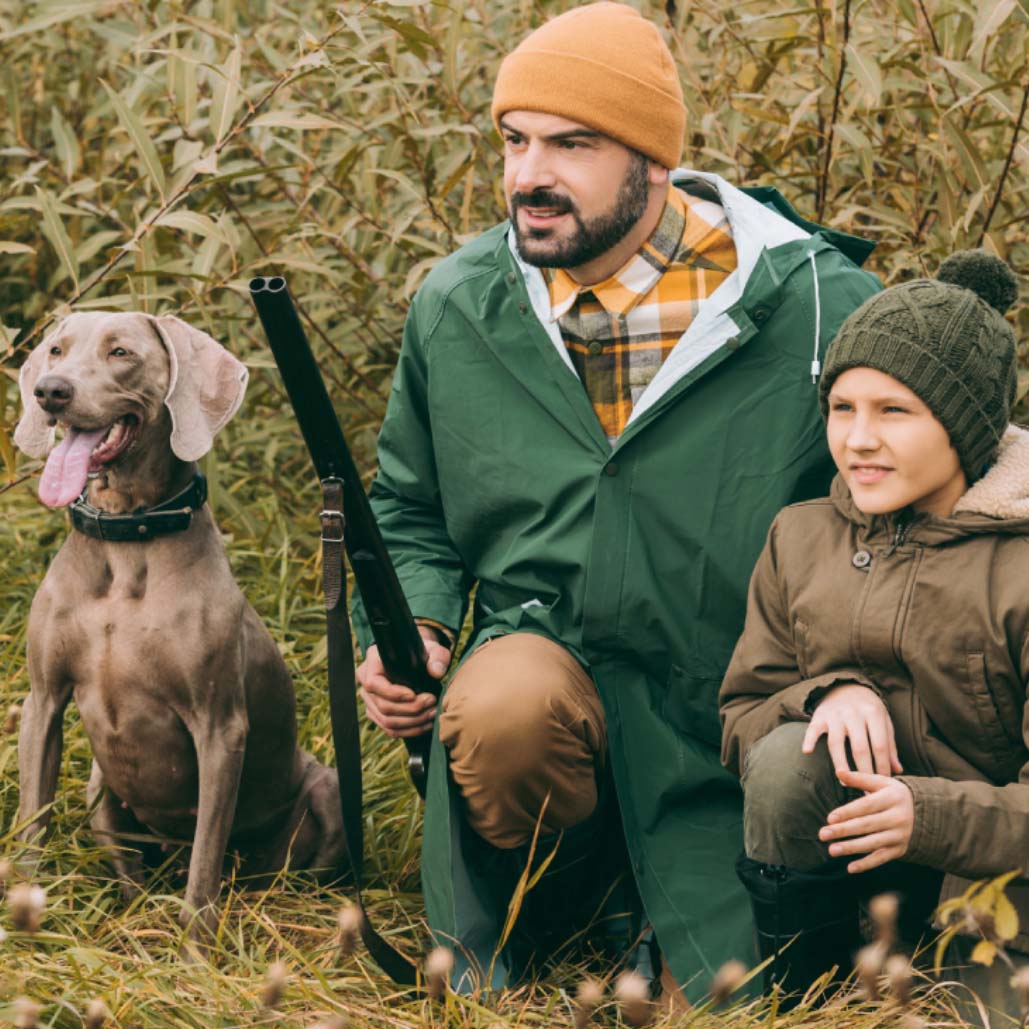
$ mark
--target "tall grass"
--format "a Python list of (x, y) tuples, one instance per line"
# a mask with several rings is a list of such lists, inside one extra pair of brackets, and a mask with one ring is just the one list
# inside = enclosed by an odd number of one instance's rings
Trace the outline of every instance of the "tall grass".
[[(316, 484), (244, 290), (250, 276), (274, 271), (289, 276), (357, 458), (368, 475), (407, 301), (434, 262), (502, 215), (499, 146), (487, 116), (491, 85), (501, 56), (529, 29), (568, 4), (521, 1), (317, 3), (312, 0), (0, 0), (0, 555), (0, 712), (26, 695), (25, 628), (31, 596), (69, 525), (34, 499), (37, 464), (15, 453), (11, 437), (19, 412), (16, 368), (62, 312), (98, 308), (177, 313), (211, 332), (250, 365), (252, 383), (244, 407), (204, 463), (234, 572), (285, 654), (298, 688), (301, 741), (322, 761), (331, 761), (316, 547)], [(804, 215), (880, 240), (870, 265), (889, 282), (930, 271), (954, 248), (985, 244), (1028, 272), (1029, 58), (1026, 5), (1012, 0), (745, 0), (729, 5), (706, 0), (643, 1), (640, 8), (663, 27), (679, 61), (690, 111), (686, 161), (741, 183), (777, 185)], [(23, 993), (42, 1002), (44, 1025), (78, 1026), (88, 1000), (101, 996), (120, 1026), (299, 1024), (325, 1012), (346, 1012), (357, 1026), (570, 1024), (571, 1010), (561, 990), (577, 981), (577, 969), (484, 1003), (450, 997), (442, 1006), (400, 995), (364, 957), (338, 958), (334, 922), (345, 891), (312, 891), (294, 875), (262, 894), (231, 883), (223, 894), (218, 939), (209, 962), (188, 964), (178, 957), (180, 884), (173, 860), (142, 899), (125, 906), (90, 840), (84, 792), (91, 754), (76, 715), (69, 711), (53, 835), (40, 867), (49, 902), (41, 933), (13, 933), (0, 943), (0, 1019), (13, 1019), (12, 998)], [(364, 736), (370, 913), (409, 954), (427, 945), (417, 884), (420, 808), (406, 783), (401, 748), (369, 730)], [(15, 737), (0, 737), (0, 856), (12, 853), (17, 794)], [(891, 1009), (858, 1008), (825, 1016), (823, 1024), (890, 1025)], [(275, 960), (285, 961), (290, 977), (274, 1011), (262, 1006), (264, 976)], [(732, 1024), (765, 1025), (766, 1012), (736, 1011)], [(1029, 308), (1012, 314), (1024, 338)]]

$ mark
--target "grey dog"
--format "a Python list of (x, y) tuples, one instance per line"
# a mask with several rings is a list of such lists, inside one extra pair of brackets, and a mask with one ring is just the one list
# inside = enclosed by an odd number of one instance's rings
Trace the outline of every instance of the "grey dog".
[[(114, 542), (73, 530), (50, 566), (32, 604), (28, 628), (29, 696), (24, 705), (18, 746), (21, 786), (19, 818), (23, 840), (36, 840), (46, 831), (60, 766), (63, 711), (73, 697), (95, 754), (88, 788), (94, 834), (108, 852), (128, 898), (143, 884), (144, 855), (125, 840), (139, 835), (192, 843), (182, 920), (198, 940), (216, 923), (215, 908), (227, 849), (239, 851), (243, 875), (270, 876), (283, 867), (310, 868), (323, 879), (336, 877), (345, 855), (337, 774), (297, 747), (293, 683), (273, 640), (235, 583), (212, 514), (201, 498), (185, 529), (146, 539)], [(30, 355), (19, 376), (24, 411), (15, 433), (16, 444), (31, 457), (49, 456), (40, 481), (40, 498), (52, 508), (70, 504), (79, 497), (98, 511), (115, 516), (150, 510), (197, 484), (195, 464), (242, 402), (247, 369), (213, 339), (177, 318), (133, 313), (75, 313), (64, 319)], [(55, 426), (64, 427), (64, 438), (54, 447)]]

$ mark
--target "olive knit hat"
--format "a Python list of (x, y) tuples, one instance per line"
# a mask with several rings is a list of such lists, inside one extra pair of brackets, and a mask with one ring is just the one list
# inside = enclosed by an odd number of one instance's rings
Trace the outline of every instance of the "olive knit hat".
[(548, 21), (526, 38), (500, 65), (490, 113), (497, 128), (503, 114), (514, 109), (558, 115), (592, 128), (646, 155), (667, 168), (675, 168), (681, 155), (685, 129), (685, 108), (677, 70), (670, 52), (656, 26), (624, 3), (596, 2), (570, 10)]
[(947, 431), (970, 484), (982, 475), (1008, 425), (1016, 394), (1016, 344), (1012, 329), (1002, 315), (1018, 296), (1017, 280), (1007, 263), (981, 250), (956, 252), (941, 265), (937, 279), (921, 279), (894, 286), (869, 298), (847, 318), (828, 349), (818, 390), (823, 417), (828, 417), (828, 395), (833, 382), (842, 372), (855, 367), (871, 367), (900, 381), (920, 397)]

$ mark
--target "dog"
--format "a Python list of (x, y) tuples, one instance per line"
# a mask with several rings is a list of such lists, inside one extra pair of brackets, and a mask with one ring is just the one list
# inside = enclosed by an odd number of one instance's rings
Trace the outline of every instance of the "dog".
[[(66, 317), (33, 351), (21, 369), (19, 382), (23, 408), (14, 441), (30, 457), (48, 457), (39, 482), (39, 498), (50, 507), (72, 506), (73, 530), (54, 559), (32, 602), (27, 633), (30, 692), (23, 706), (19, 742), (21, 840), (36, 841), (46, 833), (60, 766), (63, 710), (73, 697), (95, 755), (87, 791), (94, 834), (109, 856), (127, 899), (142, 890), (144, 851), (125, 845), (133, 836), (192, 842), (181, 922), (198, 942), (216, 925), (215, 907), (227, 850), (239, 851), (242, 873), (260, 880), (286, 867), (312, 870), (322, 882), (338, 877), (346, 854), (337, 775), (297, 746), (294, 692), (290, 675), (274, 642), (234, 580), (195, 465), (243, 401), (247, 368), (207, 334), (174, 317), (132, 313), (78, 312)], [(57, 426), (65, 435), (54, 447)]]

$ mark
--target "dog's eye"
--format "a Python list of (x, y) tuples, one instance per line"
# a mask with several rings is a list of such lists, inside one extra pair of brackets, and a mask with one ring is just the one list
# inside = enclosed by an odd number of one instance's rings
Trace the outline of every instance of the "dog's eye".
[(55, 345), (50, 348), (50, 354), (53, 356), (61, 356), (61, 347)]
[(119, 347), (114, 347), (110, 352), (110, 356), (121, 357), (128, 356), (128, 352), (125, 348)]

